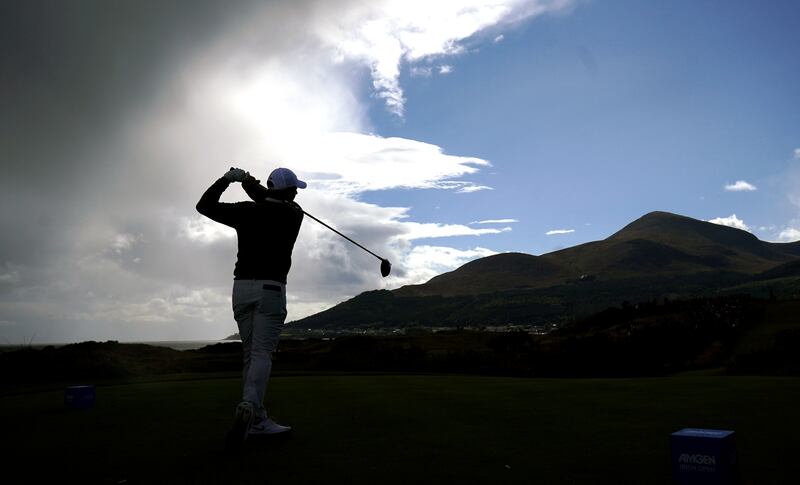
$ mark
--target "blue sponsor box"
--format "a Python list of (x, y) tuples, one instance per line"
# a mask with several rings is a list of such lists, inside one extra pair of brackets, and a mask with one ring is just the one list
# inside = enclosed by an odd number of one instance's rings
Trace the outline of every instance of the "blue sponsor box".
[(95, 386), (91, 385), (80, 385), (66, 387), (64, 401), (66, 407), (72, 409), (86, 409), (94, 407), (95, 401)]
[(712, 485), (730, 485), (738, 483), (738, 467), (735, 444), (735, 431), (707, 429), (687, 428), (671, 434), (671, 455), (673, 480), (676, 485), (693, 485), (697, 484)]

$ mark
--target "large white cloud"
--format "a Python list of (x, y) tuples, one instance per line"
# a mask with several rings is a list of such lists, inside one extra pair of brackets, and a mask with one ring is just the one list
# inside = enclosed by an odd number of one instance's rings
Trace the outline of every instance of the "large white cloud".
[[(302, 225), (289, 278), (290, 320), (314, 313), (366, 289), (418, 283), (477, 257), (493, 254), (490, 249), (461, 250), (418, 243), (424, 239), (497, 234), (510, 227), (476, 228), (444, 221), (412, 221), (407, 207), (382, 207), (359, 200), (364, 191), (399, 189), (435, 189), (467, 194), (490, 187), (460, 179), (490, 165), (488, 161), (462, 154), (451, 154), (433, 142), (378, 136), (370, 125), (359, 70), (368, 68), (378, 93), (395, 113), (403, 113), (403, 93), (398, 81), (401, 65), (464, 53), (459, 43), (483, 29), (568, 7), (569, 1), (325, 2), (313, 1), (245, 6), (219, 20), (216, 7), (197, 6), (189, 23), (180, 15), (160, 17), (153, 36), (142, 38), (140, 28), (155, 21), (142, 12), (129, 29), (98, 29), (89, 46), (66, 44), (54, 53), (65, 57), (52, 68), (58, 72), (76, 73), (72, 86), (50, 86), (44, 92), (19, 92), (20, 106), (9, 126), (47, 115), (50, 124), (41, 136), (2, 138), (9, 161), (19, 158), (28, 172), (12, 171), (2, 182), (2, 225), (17, 229), (4, 235), (0, 279), (0, 337), (9, 343), (85, 339), (148, 340), (221, 337), (235, 330), (228, 305), (236, 246), (232, 231), (199, 217), (193, 208), (202, 191), (231, 165), (240, 165), (263, 179), (277, 165), (290, 166), (311, 183), (298, 199), (302, 206), (394, 263), (391, 277), (380, 278), (377, 260), (309, 219)], [(73, 105), (28, 103), (51, 90), (53, 99), (79, 100), (85, 124), (75, 124)], [(146, 76), (133, 76), (105, 68), (122, 54), (129, 62), (119, 69), (154, 69)], [(227, 201), (244, 199), (239, 186), (232, 186), (222, 198)], [(84, 27), (65, 18), (64, 32)], [(25, 214), (11, 207), (26, 207)]]
[[(321, 24), (319, 31), (320, 37), (338, 52), (342, 60), (353, 59), (364, 63), (370, 67), (374, 88), (380, 98), (384, 99), (389, 110), (399, 116), (403, 115), (405, 99), (399, 80), (402, 62), (413, 63), (432, 58), (463, 53), (466, 49), (460, 42), (487, 28), (518, 21), (548, 12), (562, 11), (575, 3), (570, 0), (439, 0), (435, 1), (409, 0), (391, 0), (365, 3), (338, 16), (338, 22)], [(441, 66), (438, 72), (445, 74), (452, 71), (452, 66)], [(414, 72), (430, 74), (428, 69), (424, 67)]]
[(335, 176), (316, 180), (312, 174), (309, 178), (318, 186), (343, 193), (352, 194), (368, 191), (401, 188), (445, 189), (452, 188), (464, 189), (475, 185), (467, 182), (452, 180), (464, 175), (475, 173), (481, 167), (490, 165), (487, 161), (472, 157), (455, 156), (446, 154), (437, 145), (401, 138), (385, 138), (375, 135), (355, 133), (329, 133), (310, 144), (296, 150), (296, 165), (300, 170), (312, 173), (330, 173), (335, 166)]

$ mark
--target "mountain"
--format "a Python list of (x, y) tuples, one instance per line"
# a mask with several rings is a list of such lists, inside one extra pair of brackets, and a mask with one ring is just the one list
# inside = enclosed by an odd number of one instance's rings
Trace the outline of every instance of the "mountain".
[(699, 296), (724, 292), (729, 288), (746, 288), (749, 292), (775, 289), (771, 282), (800, 277), (800, 243), (771, 243), (760, 240), (749, 232), (666, 212), (651, 212), (632, 222), (604, 240), (591, 242), (539, 256), (520, 253), (499, 254), (472, 261), (453, 271), (439, 275), (420, 285), (410, 285), (391, 291), (367, 292), (328, 310), (295, 322), (301, 328), (365, 327), (372, 326), (392, 327), (414, 325), (446, 326), (516, 324), (543, 324), (606, 308), (625, 301), (634, 302), (669, 296)]
[(516, 253), (499, 254), (470, 262), (454, 271), (440, 275), (421, 285), (406, 286), (395, 291), (398, 296), (451, 296), (491, 292), (519, 288), (541, 288), (581, 279), (613, 280), (646, 276), (671, 276), (723, 271), (746, 274), (756, 274), (800, 257), (800, 245), (768, 243), (759, 240), (749, 232), (665, 212), (652, 212), (629, 224), (605, 240), (588, 243), (539, 256)]
[(552, 261), (545, 258), (522, 253), (503, 253), (471, 261), (454, 271), (436, 276), (423, 285), (413, 285), (402, 287), (394, 292), (399, 296), (427, 296), (434, 295), (449, 296), (493, 292), (501, 289), (524, 288), (547, 286), (563, 279), (567, 273), (561, 263)]

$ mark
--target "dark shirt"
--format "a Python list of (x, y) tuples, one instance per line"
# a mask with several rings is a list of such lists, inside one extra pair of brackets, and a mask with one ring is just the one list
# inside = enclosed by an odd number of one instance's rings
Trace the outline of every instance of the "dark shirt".
[(288, 273), (291, 266), (291, 255), (303, 218), (302, 208), (294, 202), (265, 200), (261, 198), (256, 202), (219, 203), (220, 196), (231, 183), (223, 177), (218, 180), (207, 189), (196, 206), (198, 212), (215, 221), (236, 229), (238, 238), (238, 251), (234, 274), (235, 279), (267, 279), (286, 283)]

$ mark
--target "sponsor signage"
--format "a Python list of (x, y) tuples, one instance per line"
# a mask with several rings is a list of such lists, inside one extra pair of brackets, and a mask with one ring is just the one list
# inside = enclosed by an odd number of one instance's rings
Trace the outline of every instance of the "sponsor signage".
[(720, 485), (732, 485), (738, 482), (738, 469), (735, 445), (735, 431), (692, 428), (686, 428), (671, 434), (671, 451), (673, 482), (678, 485), (693, 485), (697, 484)]
[(70, 386), (66, 388), (64, 401), (67, 408), (76, 409), (86, 409), (94, 407), (95, 401), (95, 386), (91, 385), (81, 385), (79, 386)]

